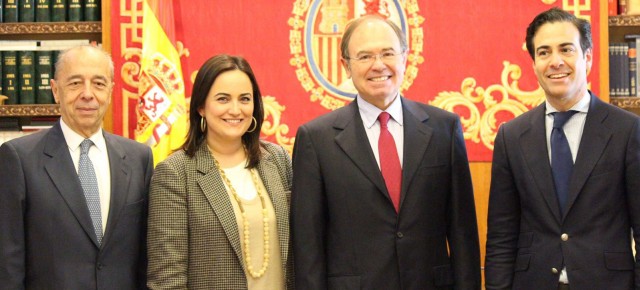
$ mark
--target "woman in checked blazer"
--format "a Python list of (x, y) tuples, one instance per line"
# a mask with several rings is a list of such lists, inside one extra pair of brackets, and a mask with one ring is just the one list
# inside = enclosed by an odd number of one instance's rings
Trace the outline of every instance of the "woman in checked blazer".
[(196, 76), (190, 108), (190, 126), (186, 141), (181, 149), (157, 165), (151, 183), (149, 202), (148, 248), (148, 285), (150, 289), (293, 289), (292, 258), (289, 254), (289, 205), (292, 170), (290, 156), (281, 146), (259, 140), (260, 131), (264, 115), (260, 90), (249, 64), (240, 56), (218, 55), (206, 61)]

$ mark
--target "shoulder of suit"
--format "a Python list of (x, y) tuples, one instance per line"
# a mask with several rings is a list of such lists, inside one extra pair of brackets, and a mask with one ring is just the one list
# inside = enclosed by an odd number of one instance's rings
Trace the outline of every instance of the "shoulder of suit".
[(603, 105), (608, 109), (610, 114), (612, 114), (612, 117), (617, 119), (619, 118), (626, 119), (632, 121), (636, 121), (640, 120), (640, 116), (637, 115), (631, 112), (616, 106), (606, 103), (602, 102)]
[[(42, 146), (46, 143), (48, 134), (52, 129), (45, 129), (34, 133), (4, 142), (14, 147), (20, 151), (24, 151), (28, 152), (37, 146)], [(64, 142), (64, 138), (62, 138), (61, 141)]]
[(261, 141), (262, 148), (272, 154), (281, 154), (284, 150), (284, 149), (281, 145), (270, 142), (269, 141), (261, 140), (260, 143)]
[(147, 145), (134, 140), (117, 135), (112, 133), (106, 132), (104, 132), (104, 134), (106, 141), (110, 140), (115, 141), (119, 143), (127, 148), (149, 148), (149, 146)]
[[(415, 115), (420, 115), (427, 114), (428, 118), (432, 118), (440, 120), (452, 120), (460, 118), (457, 114), (448, 111), (431, 105), (408, 99), (403, 96), (403, 103), (406, 110)], [(415, 116), (420, 117), (422, 116)]]
[(262, 158), (273, 158), (277, 160), (279, 161), (277, 162), (287, 162), (290, 158), (286, 149), (280, 145), (273, 143), (267, 141), (261, 140), (262, 150), (263, 150), (263, 154)]
[(310, 129), (324, 129), (331, 128), (331, 124), (332, 126), (338, 118), (349, 118), (354, 115), (355, 108), (357, 108), (353, 102), (342, 107), (330, 112), (318, 116), (300, 126)]

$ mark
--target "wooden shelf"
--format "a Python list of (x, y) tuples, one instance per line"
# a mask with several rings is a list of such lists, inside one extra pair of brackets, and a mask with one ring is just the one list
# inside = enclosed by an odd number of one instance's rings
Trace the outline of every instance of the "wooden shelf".
[(60, 112), (59, 105), (55, 104), (40, 104), (38, 105), (0, 105), (0, 117), (27, 117), (50, 116), (59, 116)]
[(21, 22), (13, 23), (0, 23), (0, 35), (13, 35), (36, 34), (58, 34), (81, 33), (102, 33), (102, 27), (101, 22), (97, 22), (42, 22), (34, 23), (36, 22), (20, 23)]
[[(618, 15), (616, 16), (608, 16), (608, 43), (617, 42), (625, 42), (625, 35), (632, 34), (636, 34), (640, 33), (640, 15)], [(640, 97), (609, 97), (609, 103), (616, 106), (633, 112), (637, 114), (640, 109)]]
[(610, 103), (621, 108), (628, 109), (636, 109), (640, 108), (640, 97), (611, 97), (610, 99)]
[(615, 16), (609, 16), (608, 21), (609, 26), (640, 26), (640, 15), (619, 15)]

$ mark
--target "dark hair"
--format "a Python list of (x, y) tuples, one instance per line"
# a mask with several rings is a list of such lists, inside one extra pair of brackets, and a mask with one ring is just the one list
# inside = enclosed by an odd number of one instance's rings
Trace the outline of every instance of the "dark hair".
[(546, 23), (563, 22), (570, 22), (577, 28), (580, 34), (580, 45), (583, 53), (592, 48), (592, 36), (590, 23), (584, 19), (578, 18), (572, 14), (564, 10), (554, 7), (537, 15), (529, 25), (526, 34), (526, 46), (531, 58), (535, 60), (535, 48), (533, 43), (533, 39), (539, 28)]
[(207, 133), (201, 131), (200, 127), (201, 117), (198, 110), (203, 107), (211, 87), (218, 76), (226, 71), (239, 70), (245, 73), (249, 78), (252, 84), (254, 105), (253, 116), (257, 123), (254, 132), (246, 132), (242, 137), (242, 142), (247, 151), (249, 161), (246, 168), (252, 168), (256, 167), (261, 157), (260, 144), (260, 134), (263, 121), (264, 112), (260, 90), (254, 74), (248, 62), (242, 57), (223, 54), (217, 55), (207, 60), (200, 68), (196, 76), (191, 97), (189, 119), (189, 129), (185, 143), (181, 147), (189, 157), (193, 157), (198, 148), (205, 139)]
[(399, 40), (402, 52), (408, 50), (408, 46), (405, 33), (395, 23), (388, 19), (383, 18), (379, 16), (373, 15), (365, 15), (354, 20), (348, 23), (342, 37), (341, 44), (341, 57), (344, 59), (349, 59), (349, 55), (348, 48), (349, 42), (352, 35), (355, 30), (359, 25), (367, 20), (374, 19), (378, 19), (386, 23), (393, 29)]

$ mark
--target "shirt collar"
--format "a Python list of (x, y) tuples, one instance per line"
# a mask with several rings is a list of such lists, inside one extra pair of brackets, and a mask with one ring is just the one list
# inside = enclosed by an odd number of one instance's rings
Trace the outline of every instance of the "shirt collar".
[[(363, 123), (366, 128), (370, 128), (374, 125), (382, 111), (377, 107), (368, 102), (357, 95), (356, 99), (361, 117), (362, 117)], [(390, 114), (390, 115), (401, 127), (403, 124), (403, 117), (402, 104), (401, 99), (399, 93), (398, 93), (390, 105), (384, 111)]]
[[(60, 123), (62, 131), (68, 147), (73, 152), (78, 149), (81, 143), (85, 138), (74, 131), (60, 118)], [(103, 135), (101, 127), (98, 131), (88, 138), (93, 142), (97, 149), (101, 152), (106, 152), (106, 142)]]
[[(590, 103), (590, 99), (591, 99), (589, 91), (586, 91), (580, 101), (573, 105), (569, 110), (573, 110), (584, 113), (587, 113), (589, 108)], [(547, 115), (553, 113), (560, 111), (558, 110), (551, 105), (548, 101), (549, 100), (545, 100), (546, 112)]]

